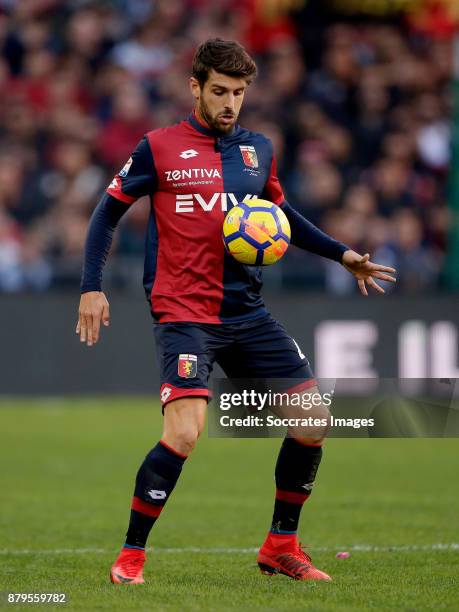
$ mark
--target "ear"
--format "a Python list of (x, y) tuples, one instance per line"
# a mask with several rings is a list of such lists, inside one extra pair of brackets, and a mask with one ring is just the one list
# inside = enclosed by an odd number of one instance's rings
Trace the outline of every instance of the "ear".
[(197, 102), (198, 99), (199, 100), (201, 93), (201, 89), (199, 83), (195, 77), (190, 77), (190, 79), (189, 84), (191, 93)]

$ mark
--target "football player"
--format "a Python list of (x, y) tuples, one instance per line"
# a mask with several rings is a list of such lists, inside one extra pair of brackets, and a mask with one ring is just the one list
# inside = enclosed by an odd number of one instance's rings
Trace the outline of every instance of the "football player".
[[(268, 312), (261, 296), (261, 268), (241, 265), (224, 250), (221, 234), (226, 211), (236, 203), (256, 195), (281, 207), (290, 221), (293, 245), (337, 262), (354, 275), (364, 296), (368, 286), (383, 294), (384, 290), (376, 280), (394, 282), (394, 269), (370, 262), (369, 254), (361, 255), (320, 230), (288, 205), (278, 180), (272, 142), (266, 137), (238, 126), (237, 120), (246, 92), (257, 71), (254, 61), (238, 42), (210, 38), (196, 50), (189, 84), (195, 105), (188, 118), (178, 124), (147, 133), (107, 189), (92, 215), (87, 236), (77, 331), (82, 342), (92, 347), (99, 339), (101, 325), (109, 325), (109, 304), (102, 290), (102, 272), (110, 247), (113, 233), (121, 217), (137, 199), (148, 194), (152, 206), (147, 233), (144, 281), (145, 291), (154, 320), (154, 331), (160, 364), (161, 380), (160, 396), (164, 415), (163, 435), (156, 445), (148, 452), (136, 476), (126, 540), (111, 570), (111, 582), (125, 584), (142, 583), (146, 541), (151, 530), (167, 503), (204, 426), (209, 391), (208, 381), (214, 362), (218, 362), (229, 377), (295, 379), (297, 392), (319, 392), (307, 359), (293, 339)], [(264, 574), (282, 573), (299, 580), (330, 580), (328, 574), (316, 568), (296, 538), (302, 504), (309, 498), (322, 456), (325, 428), (308, 436), (292, 428), (282, 442), (275, 470), (276, 487), (272, 522), (258, 556), (258, 565)], [(328, 418), (327, 407), (318, 406), (317, 415)]]

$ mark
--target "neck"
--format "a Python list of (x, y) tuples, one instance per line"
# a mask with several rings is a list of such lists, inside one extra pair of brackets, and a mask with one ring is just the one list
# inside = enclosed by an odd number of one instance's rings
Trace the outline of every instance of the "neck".
[(204, 127), (208, 129), (212, 129), (211, 127), (205, 119), (203, 118), (198, 106), (196, 104), (194, 111), (195, 116), (198, 122)]

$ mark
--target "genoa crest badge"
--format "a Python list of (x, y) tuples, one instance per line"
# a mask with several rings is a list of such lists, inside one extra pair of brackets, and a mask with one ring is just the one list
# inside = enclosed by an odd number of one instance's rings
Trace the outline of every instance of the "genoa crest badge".
[(253, 168), (258, 168), (258, 160), (255, 148), (254, 146), (246, 145), (240, 145), (240, 149), (244, 163), (247, 166)]
[(183, 378), (192, 378), (196, 377), (197, 371), (197, 356), (192, 354), (180, 354), (178, 361), (178, 375)]

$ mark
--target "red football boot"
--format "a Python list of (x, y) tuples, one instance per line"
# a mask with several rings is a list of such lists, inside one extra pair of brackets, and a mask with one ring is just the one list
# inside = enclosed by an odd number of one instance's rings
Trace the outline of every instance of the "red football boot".
[(259, 552), (257, 560), (261, 572), (266, 575), (273, 575), (279, 573), (286, 575), (297, 580), (320, 580), (331, 581), (331, 577), (314, 566), (310, 557), (301, 547), (297, 540), (296, 535), (286, 535), (269, 533), (264, 543)]
[(110, 578), (112, 583), (121, 584), (139, 584), (144, 583), (144, 580), (142, 572), (146, 558), (145, 551), (143, 550), (131, 548), (123, 548), (118, 558), (112, 567), (110, 573)]

